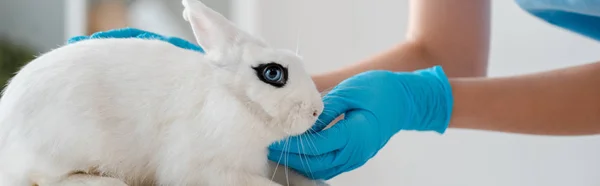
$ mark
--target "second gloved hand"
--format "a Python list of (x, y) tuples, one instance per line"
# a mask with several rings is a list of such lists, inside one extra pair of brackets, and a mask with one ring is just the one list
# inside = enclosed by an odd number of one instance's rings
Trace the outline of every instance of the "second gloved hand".
[(121, 28), (117, 29), (114, 29), (101, 32), (96, 32), (89, 36), (76, 36), (71, 38), (67, 41), (67, 45), (81, 41), (92, 39), (116, 38), (125, 39), (131, 38), (146, 39), (152, 39), (164, 41), (174, 45), (174, 46), (203, 53), (205, 52), (201, 47), (197, 45), (178, 37), (169, 37), (148, 31), (134, 28)]
[[(330, 179), (340, 174), (357, 168), (363, 165), (370, 159), (400, 130), (435, 131), (443, 134), (449, 123), (453, 102), (450, 84), (441, 67), (436, 67), (409, 72), (371, 71), (356, 75), (342, 82), (327, 94), (324, 98), (325, 108), (313, 130), (299, 136), (292, 137), (288, 140), (276, 143), (270, 146), (269, 160), (281, 163), (313, 179)], [(345, 117), (327, 130), (321, 130), (328, 124), (343, 113)]]

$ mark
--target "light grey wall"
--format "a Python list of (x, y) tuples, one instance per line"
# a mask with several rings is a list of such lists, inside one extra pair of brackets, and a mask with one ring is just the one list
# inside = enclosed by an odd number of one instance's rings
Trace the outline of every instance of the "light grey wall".
[[(231, 0), (201, 0), (204, 4), (227, 17), (229, 17), (230, 14)], [(172, 12), (180, 13), (183, 9), (183, 7), (180, 0), (163, 0)]]
[(0, 0), (0, 37), (8, 37), (12, 40), (30, 46), (35, 50), (39, 52), (43, 52), (56, 47), (65, 42), (64, 33), (64, 23), (63, 19), (64, 5), (64, 0)]

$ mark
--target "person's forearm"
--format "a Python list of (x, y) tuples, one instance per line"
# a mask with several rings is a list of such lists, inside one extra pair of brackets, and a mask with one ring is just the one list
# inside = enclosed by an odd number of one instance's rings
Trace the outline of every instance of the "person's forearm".
[(433, 64), (426, 59), (426, 56), (422, 50), (423, 48), (410, 43), (404, 43), (373, 57), (337, 70), (326, 73), (313, 76), (313, 79), (317, 85), (318, 91), (323, 91), (333, 87), (342, 81), (356, 74), (370, 70), (380, 70), (378, 69), (396, 71), (411, 71), (432, 66)]
[(328, 73), (312, 76), (320, 92), (333, 87), (345, 79), (362, 72), (372, 70), (411, 71), (438, 65), (443, 66), (448, 77), (473, 77), (486, 75), (489, 44), (490, 10), (490, 0), (457, 1), (410, 0), (409, 19), (409, 25), (407, 31), (407, 41), (377, 55), (366, 59), (358, 63)]
[(459, 128), (542, 135), (577, 135), (600, 134), (600, 62), (597, 63), (533, 74), (511, 77), (475, 79), (471, 78), (459, 79), (451, 79), (454, 99), (454, 107), (450, 124), (450, 128)]
[(373, 70), (406, 71), (412, 71), (438, 65), (444, 66), (449, 77), (476, 77), (485, 76), (487, 68), (487, 60), (482, 59), (478, 61), (472, 61), (469, 63), (459, 63), (462, 61), (454, 61), (454, 59), (435, 59), (426, 51), (424, 47), (415, 43), (407, 42), (396, 46), (393, 48), (380, 54), (357, 63), (329, 72), (312, 76), (313, 79), (316, 84), (319, 91), (324, 91), (333, 87), (345, 79), (362, 72)]

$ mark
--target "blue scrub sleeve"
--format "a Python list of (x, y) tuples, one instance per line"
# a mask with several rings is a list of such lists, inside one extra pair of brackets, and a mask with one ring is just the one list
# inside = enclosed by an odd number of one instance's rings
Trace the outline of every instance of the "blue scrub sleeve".
[(541, 19), (548, 23), (573, 32), (594, 40), (600, 41), (600, 0), (516, 0), (516, 3), (524, 10), (532, 15)]

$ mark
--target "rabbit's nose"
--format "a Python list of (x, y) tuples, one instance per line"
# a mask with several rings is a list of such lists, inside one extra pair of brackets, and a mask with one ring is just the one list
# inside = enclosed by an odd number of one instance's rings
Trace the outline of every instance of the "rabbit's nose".
[(317, 117), (321, 114), (322, 110), (323, 109), (314, 108), (313, 111), (312, 115), (313, 117)]

